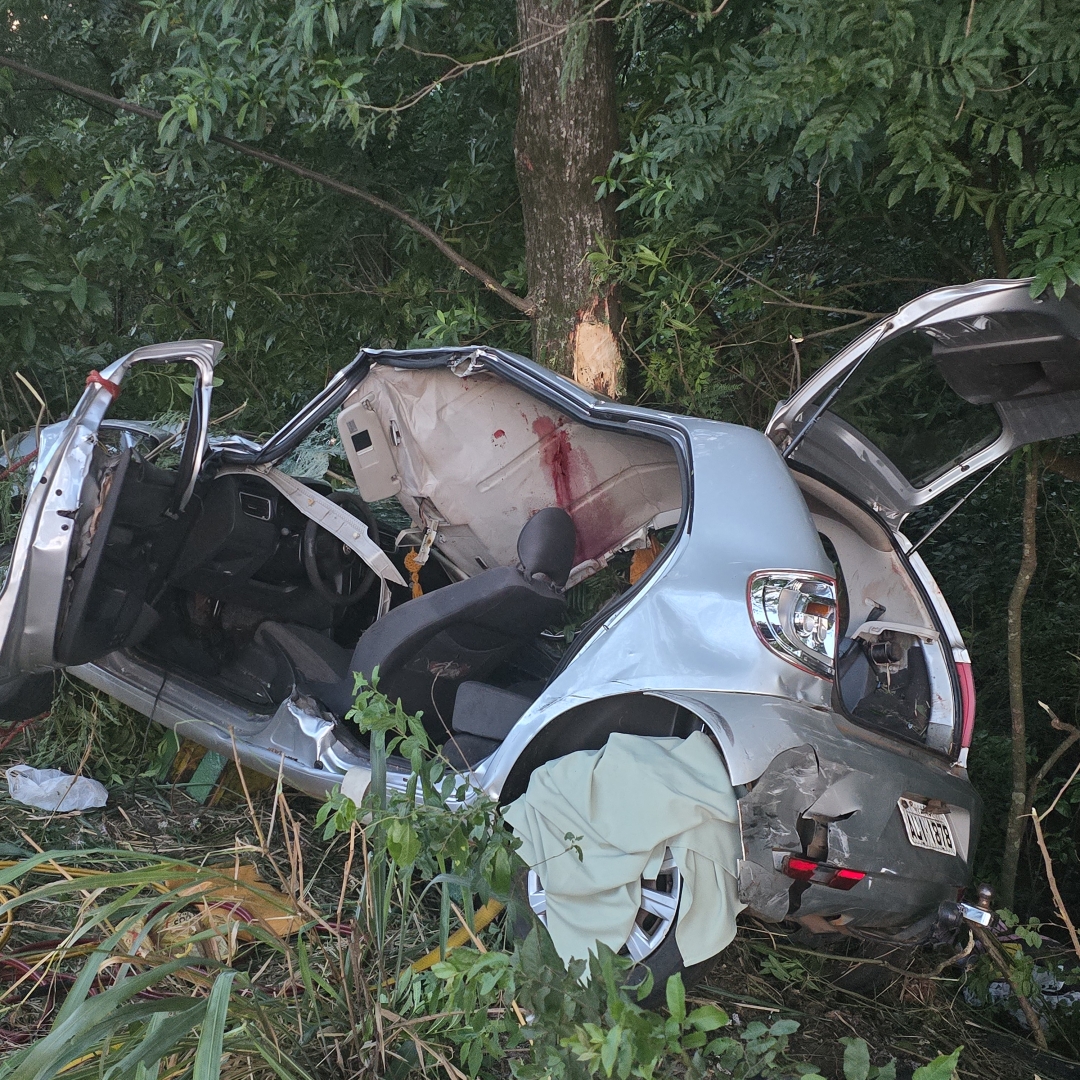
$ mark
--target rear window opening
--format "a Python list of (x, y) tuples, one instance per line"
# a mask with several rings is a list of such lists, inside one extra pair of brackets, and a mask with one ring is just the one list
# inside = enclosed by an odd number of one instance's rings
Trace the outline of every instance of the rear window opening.
[(872, 349), (830, 405), (828, 410), (867, 437), (900, 471), (912, 486), (920, 489), (978, 451), (992, 444), (1002, 433), (1001, 419), (992, 404), (973, 404), (960, 397), (942, 372), (947, 361), (935, 356), (935, 344), (923, 331), (913, 330)]

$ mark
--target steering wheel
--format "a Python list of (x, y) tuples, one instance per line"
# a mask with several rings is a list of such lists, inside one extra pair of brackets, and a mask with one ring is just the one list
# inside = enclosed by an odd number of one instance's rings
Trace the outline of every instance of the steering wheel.
[[(311, 585), (318, 595), (335, 607), (347, 607), (355, 604), (365, 596), (376, 579), (376, 573), (350, 547), (309, 518), (302, 538), (302, 555), (304, 567)], [(349, 492), (334, 492), (326, 496), (365, 524), (372, 540), (379, 542), (378, 525), (367, 503), (357, 494)]]

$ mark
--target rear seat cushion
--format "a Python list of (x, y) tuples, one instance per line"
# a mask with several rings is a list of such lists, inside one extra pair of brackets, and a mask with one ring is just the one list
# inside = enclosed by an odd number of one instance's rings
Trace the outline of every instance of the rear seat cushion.
[(467, 681), (460, 684), (457, 690), (452, 718), (453, 732), (480, 737), (498, 743), (504, 741), (512, 728), (532, 703), (532, 699), (510, 691), (475, 681)]
[(462, 734), (454, 734), (441, 748), (441, 752), (451, 767), (459, 772), (475, 767), (498, 748), (499, 743), (493, 740)]

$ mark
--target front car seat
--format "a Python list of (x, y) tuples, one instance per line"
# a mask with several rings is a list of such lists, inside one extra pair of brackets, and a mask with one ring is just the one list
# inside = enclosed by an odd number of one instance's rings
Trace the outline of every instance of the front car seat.
[(355, 672), (369, 679), (378, 667), (380, 691), (392, 700), (400, 699), (407, 713), (423, 712), (425, 727), (436, 742), (442, 743), (449, 733), (455, 696), (460, 682), (482, 680), (513, 652), (534, 639), (544, 629), (565, 619), (566, 603), (563, 591), (574, 561), (576, 530), (570, 515), (560, 507), (543, 508), (526, 522), (519, 535), (517, 549), (521, 567), (496, 567), (410, 601), (388, 612), (362, 635), (354, 651), (349, 675), (324, 696), (324, 703), (341, 717), (353, 706)]

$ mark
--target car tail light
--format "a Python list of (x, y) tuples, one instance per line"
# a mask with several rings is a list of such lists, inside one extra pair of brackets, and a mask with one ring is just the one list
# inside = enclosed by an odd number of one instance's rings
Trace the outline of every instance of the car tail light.
[(794, 880), (824, 885), (828, 887), (845, 891), (850, 890), (867, 876), (865, 872), (847, 868), (835, 868), (801, 856), (787, 855), (782, 861), (781, 872)]
[(836, 584), (832, 578), (810, 572), (766, 570), (752, 574), (748, 588), (748, 601), (751, 617), (759, 637), (770, 650), (789, 662), (819, 677), (832, 678), (834, 670), (837, 613)]
[(852, 888), (866, 876), (864, 872), (845, 868), (836, 869), (830, 880), (825, 883), (830, 887), (847, 891)]
[(796, 880), (811, 881), (818, 870), (819, 864), (812, 860), (791, 856), (786, 860), (783, 871), (788, 876)]
[(975, 687), (970, 663), (958, 662), (956, 666), (959, 680), (961, 695), (961, 711), (962, 721), (961, 748), (969, 748), (972, 741), (975, 717)]

